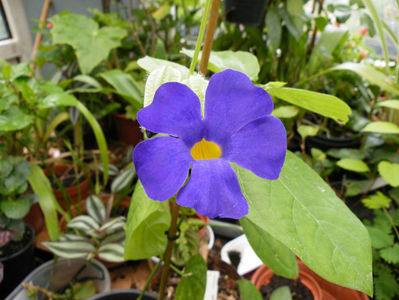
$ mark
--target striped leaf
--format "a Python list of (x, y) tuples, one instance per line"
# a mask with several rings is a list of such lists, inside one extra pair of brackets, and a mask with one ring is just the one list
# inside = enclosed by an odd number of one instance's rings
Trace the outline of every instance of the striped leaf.
[(121, 243), (121, 245), (124, 241), (126, 236), (125, 231), (117, 231), (105, 237), (101, 243), (100, 247), (101, 246), (111, 243)]
[(100, 247), (98, 251), (98, 256), (102, 259), (111, 262), (120, 262), (124, 261), (124, 247), (123, 243), (110, 243)]
[(104, 222), (106, 219), (106, 209), (104, 205), (99, 197), (94, 195), (90, 195), (86, 200), (86, 208), (87, 212), (96, 222), (100, 224)]
[(67, 226), (68, 228), (72, 229), (76, 229), (80, 230), (89, 235), (94, 236), (98, 236), (97, 230), (99, 229), (99, 225), (98, 224), (94, 219), (89, 216), (85, 215), (81, 215), (81, 216), (76, 217), (69, 222)]
[(71, 234), (64, 234), (64, 235), (60, 237), (58, 241), (61, 242), (81, 241), (90, 242), (90, 239), (86, 237), (81, 235)]
[(120, 191), (129, 185), (132, 181), (135, 175), (135, 170), (132, 163), (131, 167), (129, 167), (120, 173), (114, 180), (111, 185), (111, 191), (114, 195)]
[(120, 216), (104, 224), (100, 229), (101, 232), (105, 232), (106, 234), (111, 233), (115, 231), (123, 229), (126, 223), (125, 221), (125, 217)]
[(57, 242), (44, 242), (43, 244), (52, 252), (56, 255), (61, 257), (73, 259), (76, 258), (87, 258), (91, 253), (95, 251), (94, 245), (89, 242), (85, 241), (61, 241)]

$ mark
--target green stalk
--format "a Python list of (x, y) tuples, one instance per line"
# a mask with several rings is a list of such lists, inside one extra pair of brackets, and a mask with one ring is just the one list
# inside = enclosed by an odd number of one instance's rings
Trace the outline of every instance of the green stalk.
[(199, 32), (194, 53), (191, 63), (189, 71), (189, 74), (193, 74), (198, 60), (198, 58), (202, 43), (205, 32), (206, 26), (208, 20), (208, 16), (211, 8), (212, 0), (206, 0), (205, 6), (205, 10), (202, 18)]
[(137, 300), (142, 300), (144, 294), (148, 288), (148, 287), (154, 276), (158, 270), (162, 261), (163, 260), (159, 260), (158, 262), (153, 269), (150, 274), (146, 282), (144, 287), (141, 292)]

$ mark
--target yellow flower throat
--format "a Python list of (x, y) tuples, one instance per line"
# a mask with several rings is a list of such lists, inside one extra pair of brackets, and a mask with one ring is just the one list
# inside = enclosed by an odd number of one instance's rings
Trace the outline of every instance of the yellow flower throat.
[(195, 160), (208, 159), (215, 159), (221, 157), (222, 153), (221, 148), (215, 143), (202, 139), (202, 140), (194, 145), (191, 150), (191, 155)]

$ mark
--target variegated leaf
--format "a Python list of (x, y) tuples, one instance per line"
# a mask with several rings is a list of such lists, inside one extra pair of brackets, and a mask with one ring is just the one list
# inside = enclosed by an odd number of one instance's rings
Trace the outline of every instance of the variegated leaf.
[(120, 262), (124, 261), (124, 247), (123, 243), (110, 243), (100, 247), (98, 251), (98, 256), (102, 259), (112, 262)]
[(69, 222), (67, 226), (68, 228), (72, 229), (76, 229), (80, 230), (89, 235), (94, 236), (98, 236), (97, 230), (99, 229), (99, 225), (98, 224), (94, 219), (89, 216), (85, 215), (81, 215), (81, 216), (76, 217)]
[(104, 205), (99, 197), (95, 195), (90, 195), (86, 200), (86, 208), (87, 212), (96, 222), (100, 224), (104, 222), (106, 218), (106, 209)]
[(120, 230), (122, 231), (117, 231), (107, 236), (102, 240), (101, 245), (101, 246), (105, 245), (109, 243), (123, 243), (125, 239), (126, 235), (125, 231)]
[(120, 191), (130, 184), (133, 179), (135, 175), (135, 170), (133, 164), (132, 165), (132, 166), (126, 169), (117, 176), (114, 180), (111, 185), (111, 191), (114, 195)]
[(63, 242), (44, 242), (43, 244), (52, 251), (55, 255), (66, 258), (88, 258), (89, 254), (95, 251), (94, 245), (88, 242), (84, 241), (67, 241)]
[(123, 229), (124, 225), (125, 227), (126, 222), (124, 217), (120, 216), (104, 224), (100, 229), (101, 232), (105, 232), (106, 234), (119, 230)]

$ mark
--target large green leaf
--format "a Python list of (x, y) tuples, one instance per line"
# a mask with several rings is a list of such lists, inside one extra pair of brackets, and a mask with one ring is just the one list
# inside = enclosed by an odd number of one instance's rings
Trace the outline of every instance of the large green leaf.
[(294, 254), (282, 243), (274, 238), (266, 231), (261, 228), (245, 217), (240, 220), (244, 232), (251, 246), (257, 255), (262, 261), (266, 265), (272, 269), (277, 275), (283, 276), (289, 278), (294, 278), (298, 276), (298, 265)]
[(203, 300), (205, 292), (206, 282), (206, 278), (207, 266), (204, 260), (200, 254), (196, 254), (190, 258), (186, 264), (183, 275), (176, 289), (175, 300), (186, 300), (188, 299), (193, 300)]
[(399, 100), (395, 99), (396, 100), (392, 99), (391, 100), (387, 100), (378, 102), (376, 105), (376, 107), (384, 107), (399, 110)]
[(108, 71), (100, 74), (101, 77), (106, 81), (115, 89), (118, 94), (126, 100), (138, 110), (142, 108), (143, 104), (143, 92), (139, 86), (132, 77), (131, 75), (120, 70), (119, 69)]
[(372, 282), (372, 260), (370, 240), (367, 231), (363, 225), (338, 197), (335, 193), (307, 164), (290, 152), (287, 152), (286, 160), (278, 180), (270, 181), (258, 177), (248, 170), (235, 166), (236, 171), (243, 193), (249, 203), (249, 213), (246, 218), (281, 242), (302, 259), (303, 262), (322, 277), (337, 284), (362, 291), (370, 295), (373, 293)]
[(164, 66), (167, 67), (171, 67), (174, 69), (178, 69), (182, 75), (184, 77), (188, 76), (189, 72), (189, 69), (182, 65), (166, 60), (147, 56), (143, 57), (136, 61), (138, 65), (145, 70), (150, 73), (156, 69), (157, 69)]
[(266, 88), (267, 91), (273, 96), (295, 105), (311, 111), (333, 119), (340, 123), (345, 123), (348, 121), (348, 117), (351, 113), (351, 109), (345, 102), (334, 96), (300, 89), (290, 88), (280, 87), (282, 88)]
[(30, 166), (30, 175), (28, 179), (31, 186), (35, 194), (39, 196), (38, 202), (43, 213), (45, 220), (46, 225), (50, 238), (50, 240), (54, 241), (59, 237), (60, 233), (60, 229), (58, 225), (57, 206), (59, 212), (63, 212), (58, 203), (52, 191), (51, 185), (47, 177), (39, 166), (32, 164)]
[(30, 115), (26, 114), (19, 109), (19, 108), (14, 107), (1, 112), (0, 119), (0, 131), (13, 131), (22, 129), (30, 125), (33, 121), (32, 117)]
[(68, 13), (62, 13), (52, 17), (49, 20), (53, 25), (51, 32), (54, 44), (69, 44), (74, 48), (80, 69), (83, 74), (88, 74), (102, 61), (107, 58), (109, 53), (112, 49), (121, 46), (121, 40), (125, 37), (127, 33), (124, 29), (117, 27), (106, 27), (99, 28), (99, 25), (93, 20), (83, 15), (72, 14)]
[(393, 81), (390, 77), (370, 66), (364, 64), (348, 62), (336, 66), (328, 70), (346, 70), (351, 71), (356, 73), (368, 81), (372, 84), (376, 85), (388, 92), (394, 94), (399, 94), (399, 85)]
[[(252, 54), (248, 52), (242, 51), (238, 51), (234, 52), (230, 50), (224, 51), (212, 51), (210, 55), (208, 65), (208, 69), (216, 73), (227, 69), (231, 69), (242, 72), (248, 76), (252, 81), (256, 81), (258, 79), (258, 75), (260, 68), (257, 58)], [(186, 55), (192, 58), (194, 54), (194, 50), (183, 49), (181, 52)], [(201, 59), (201, 52), (198, 58)]]
[(128, 218), (126, 225), (125, 259), (135, 260), (148, 258), (155, 255), (159, 255), (164, 252), (167, 242), (167, 238), (164, 232), (169, 229), (170, 219), (170, 212), (167, 200), (164, 202), (155, 201), (148, 198), (140, 181), (138, 181), (130, 203)]

